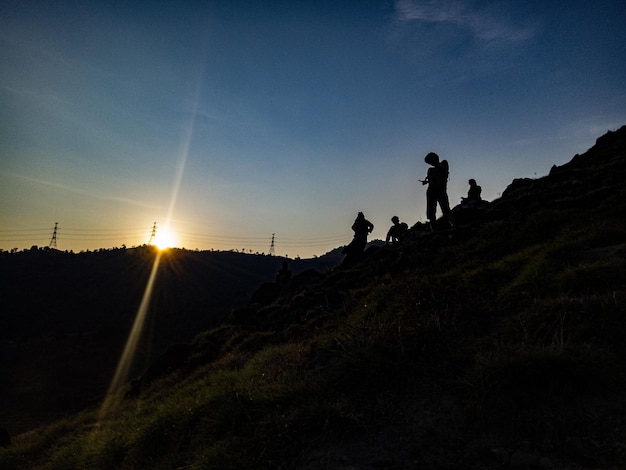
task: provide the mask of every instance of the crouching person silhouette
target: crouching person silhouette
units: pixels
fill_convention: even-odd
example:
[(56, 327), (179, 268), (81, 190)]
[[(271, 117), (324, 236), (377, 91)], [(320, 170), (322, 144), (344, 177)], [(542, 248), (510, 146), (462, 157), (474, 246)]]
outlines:
[(363, 212), (359, 212), (352, 226), (352, 230), (354, 231), (354, 236), (352, 241), (341, 251), (346, 257), (343, 263), (346, 264), (351, 264), (358, 260), (361, 256), (367, 243), (367, 235), (372, 232), (374, 225), (364, 217)]

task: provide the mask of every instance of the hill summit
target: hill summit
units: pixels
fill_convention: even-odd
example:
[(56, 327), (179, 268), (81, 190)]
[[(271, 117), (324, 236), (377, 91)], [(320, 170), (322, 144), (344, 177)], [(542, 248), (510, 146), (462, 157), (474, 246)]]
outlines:
[(626, 405), (622, 399), (626, 388), (626, 321), (626, 127), (600, 137), (592, 148), (539, 179), (515, 179), (499, 199), (483, 207), (459, 211), (457, 230), (430, 233), (415, 225), (406, 241), (395, 246), (370, 248), (356, 264), (323, 272), (308, 270), (298, 274), (275, 294), (232, 309), (222, 323), (155, 362), (149, 375), (106, 400), (108, 406), (90, 408), (50, 426), (14, 437), (10, 446), (0, 451), (0, 468), (168, 468), (221, 469), (230, 468), (291, 469), (518, 468), (626, 468)]

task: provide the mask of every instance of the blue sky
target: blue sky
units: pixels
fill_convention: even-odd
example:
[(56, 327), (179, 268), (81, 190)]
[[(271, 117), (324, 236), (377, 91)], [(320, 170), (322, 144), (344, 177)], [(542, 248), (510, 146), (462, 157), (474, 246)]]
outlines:
[(597, 137), (626, 123), (626, 4), (622, 1), (337, 1), (61, 2), (7, 0), (0, 3), (0, 249), (48, 245), (55, 221), (59, 223), (57, 248), (76, 251), (147, 243), (154, 221), (163, 233), (168, 225), (175, 234), (177, 246), (267, 252), (274, 232), (276, 254), (309, 258), (351, 241), (350, 225), (359, 210), (375, 224), (374, 237), (384, 238), (393, 214), (410, 224), (425, 220), (425, 188), (418, 182), (428, 170), (422, 156), (433, 150), (450, 162), (449, 197), (456, 204), (467, 192), (467, 179), (476, 178), (488, 200), (496, 199), (514, 178), (544, 176), (553, 164), (562, 164), (591, 147)]

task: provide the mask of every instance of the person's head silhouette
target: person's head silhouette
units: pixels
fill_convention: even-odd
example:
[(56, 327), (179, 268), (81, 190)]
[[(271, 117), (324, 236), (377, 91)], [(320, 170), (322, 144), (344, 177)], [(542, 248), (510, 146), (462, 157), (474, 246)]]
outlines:
[(439, 155), (433, 152), (430, 152), (425, 156), (424, 161), (428, 164), (432, 166), (438, 165), (439, 161)]

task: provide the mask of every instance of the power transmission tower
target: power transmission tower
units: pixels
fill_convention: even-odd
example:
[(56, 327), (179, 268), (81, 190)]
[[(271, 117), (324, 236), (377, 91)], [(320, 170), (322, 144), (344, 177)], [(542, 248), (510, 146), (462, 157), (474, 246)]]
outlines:
[(157, 231), (156, 220), (153, 225), (152, 230), (148, 243), (148, 245), (151, 245), (153, 240), (156, 236), (156, 229)]
[(55, 222), (55, 224), (53, 232), (49, 245), (50, 248), (57, 248), (57, 234), (58, 222)]
[(272, 256), (275, 254), (275, 235), (273, 232), (272, 236), (271, 243), (269, 251), (269, 255)]

